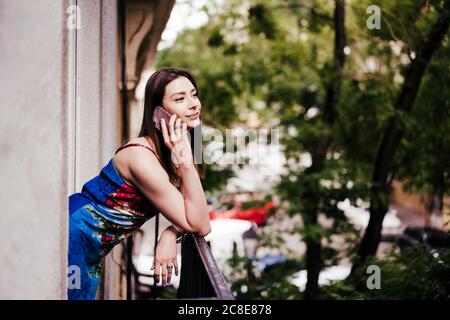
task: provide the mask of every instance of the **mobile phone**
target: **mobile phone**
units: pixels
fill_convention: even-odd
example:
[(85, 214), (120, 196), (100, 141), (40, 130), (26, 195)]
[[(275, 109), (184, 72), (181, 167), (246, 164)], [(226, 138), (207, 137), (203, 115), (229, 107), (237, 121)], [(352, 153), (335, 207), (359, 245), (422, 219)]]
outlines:
[(153, 117), (153, 121), (155, 125), (156, 128), (161, 131), (161, 127), (160, 120), (163, 118), (167, 126), (169, 123), (169, 121), (171, 117), (171, 114), (163, 108), (161, 106), (157, 106), (154, 111)]

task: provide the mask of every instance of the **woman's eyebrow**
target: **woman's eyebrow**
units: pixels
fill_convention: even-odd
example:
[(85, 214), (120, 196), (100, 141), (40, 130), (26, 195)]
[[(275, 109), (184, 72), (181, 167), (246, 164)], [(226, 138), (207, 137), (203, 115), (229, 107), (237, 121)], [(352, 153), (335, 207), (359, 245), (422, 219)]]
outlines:
[(174, 95), (181, 94), (185, 94), (184, 90), (183, 92), (178, 92), (174, 93), (169, 97), (173, 97)]
[[(187, 93), (183, 91), (181, 92), (177, 92), (172, 94), (170, 97), (174, 97), (172, 96), (179, 94), (183, 94)], [(197, 91), (196, 90), (194, 87), (191, 91), (191, 94), (193, 91)]]

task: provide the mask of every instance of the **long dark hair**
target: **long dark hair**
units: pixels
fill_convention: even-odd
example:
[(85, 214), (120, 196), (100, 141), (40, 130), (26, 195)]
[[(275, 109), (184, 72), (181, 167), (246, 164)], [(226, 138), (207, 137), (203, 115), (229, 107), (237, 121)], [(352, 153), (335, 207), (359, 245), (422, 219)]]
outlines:
[[(158, 105), (162, 106), (162, 102), (165, 92), (166, 86), (172, 81), (179, 77), (185, 77), (190, 80), (198, 93), (197, 85), (191, 73), (186, 70), (175, 68), (163, 68), (153, 73), (147, 82), (145, 89), (144, 104), (144, 109), (142, 123), (138, 137), (143, 137), (148, 140), (152, 141), (162, 166), (168, 174), (171, 183), (175, 185), (181, 183), (181, 178), (177, 172), (171, 158), (171, 153), (168, 147), (165, 145), (162, 132), (157, 129), (153, 122), (153, 114), (155, 109)], [(202, 178), (204, 178), (204, 172), (201, 164), (196, 164), (197, 171)], [(191, 131), (190, 137), (192, 152), (194, 153), (193, 135)]]

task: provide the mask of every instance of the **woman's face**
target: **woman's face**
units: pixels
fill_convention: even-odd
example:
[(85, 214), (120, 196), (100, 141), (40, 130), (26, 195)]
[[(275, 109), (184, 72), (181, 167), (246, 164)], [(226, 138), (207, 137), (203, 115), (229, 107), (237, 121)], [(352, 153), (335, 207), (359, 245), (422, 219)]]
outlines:
[(180, 76), (172, 81), (166, 86), (162, 104), (165, 109), (181, 118), (182, 121), (186, 122), (187, 126), (192, 128), (198, 126), (200, 123), (200, 119), (201, 103), (198, 97), (197, 92), (194, 86), (188, 78)]

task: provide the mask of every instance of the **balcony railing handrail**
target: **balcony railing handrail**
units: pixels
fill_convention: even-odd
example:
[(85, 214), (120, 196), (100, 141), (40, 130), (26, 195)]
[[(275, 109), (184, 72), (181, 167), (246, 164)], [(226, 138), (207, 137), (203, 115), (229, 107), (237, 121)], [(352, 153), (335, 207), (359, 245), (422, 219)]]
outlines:
[(220, 269), (219, 269), (210, 249), (204, 237), (197, 235), (192, 234), (193, 240), (206, 271), (210, 280), (215, 293), (215, 297), (218, 299), (224, 299), (231, 300), (235, 299)]
[(233, 300), (235, 299), (228, 284), (221, 271), (218, 267), (210, 249), (205, 239), (199, 235), (193, 234), (189, 234), (184, 240), (182, 244), (182, 256), (180, 280), (177, 296), (180, 299), (222, 299)]
[[(177, 295), (177, 299), (209, 299), (234, 300), (235, 298), (224, 276), (218, 266), (213, 256), (210, 248), (204, 237), (194, 234), (189, 234), (182, 243), (182, 256), (180, 278), (180, 282)], [(122, 264), (126, 269), (122, 271), (126, 277), (127, 291), (127, 299), (132, 299), (136, 298), (137, 291), (135, 291), (141, 275), (131, 261), (134, 254), (132, 253), (135, 245), (133, 237), (129, 237), (124, 246), (124, 250), (122, 258)], [(158, 297), (157, 287), (154, 283), (151, 291), (154, 300)], [(142, 236), (142, 231), (138, 230), (136, 234)]]

